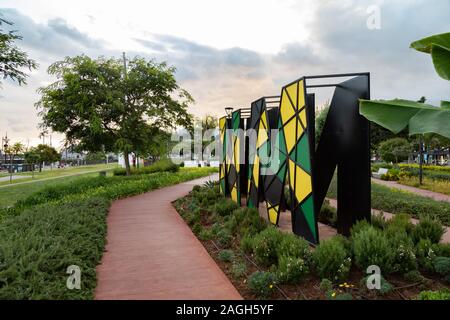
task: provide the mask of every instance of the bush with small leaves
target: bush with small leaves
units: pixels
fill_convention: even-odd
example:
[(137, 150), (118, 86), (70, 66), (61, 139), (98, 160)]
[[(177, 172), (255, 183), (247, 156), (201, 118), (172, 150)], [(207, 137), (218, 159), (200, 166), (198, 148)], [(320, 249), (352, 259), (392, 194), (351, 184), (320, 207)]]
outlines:
[(387, 223), (385, 218), (382, 212), (378, 212), (380, 213), (373, 214), (371, 218), (371, 222), (372, 226), (382, 230), (386, 228)]
[(218, 259), (221, 261), (226, 262), (231, 262), (234, 260), (235, 256), (233, 250), (227, 249), (223, 250), (221, 250), (218, 255)]
[(192, 228), (193, 233), (197, 235), (199, 235), (203, 230), (203, 226), (199, 223), (195, 223)]
[(202, 187), (199, 185), (195, 185), (192, 190), (194, 192), (199, 192), (200, 191)]
[(242, 262), (233, 262), (231, 270), (231, 274), (233, 278), (238, 279), (242, 278), (243, 277), (247, 274), (247, 267), (246, 263), (241, 261)]
[(371, 225), (367, 220), (363, 219), (356, 222), (351, 228), (351, 236), (353, 237), (358, 233), (366, 229), (371, 227)]
[(333, 284), (329, 279), (323, 278), (325, 279), (322, 279), (319, 286), (321, 291), (326, 292), (331, 291), (333, 288)]
[(441, 256), (450, 258), (450, 243), (437, 243), (439, 244), (435, 244), (435, 248), (436, 254), (437, 256)]
[(442, 289), (444, 290), (432, 291), (421, 291), (418, 297), (419, 300), (450, 300), (450, 291), (447, 289)]
[(333, 281), (337, 281), (346, 278), (349, 273), (351, 266), (351, 261), (350, 252), (348, 252), (340, 239), (334, 237), (323, 241), (317, 246), (313, 252), (313, 259), (315, 267), (320, 277), (329, 279)]
[(384, 277), (380, 275), (380, 285), (379, 289), (377, 288), (373, 289), (369, 289), (369, 284), (374, 286), (374, 279), (373, 279), (369, 276), (367, 276), (362, 279), (361, 278), (360, 285), (361, 287), (366, 289), (367, 290), (375, 290), (376, 293), (379, 294), (383, 295), (391, 292), (394, 288), (394, 286), (387, 281)]
[(392, 265), (395, 255), (388, 239), (381, 231), (373, 227), (365, 228), (352, 236), (354, 255), (356, 264), (363, 270), (372, 265), (376, 265), (380, 268), (382, 273), (386, 274), (392, 271)]
[(215, 212), (221, 216), (227, 216), (231, 214), (234, 210), (238, 208), (238, 205), (233, 201), (229, 199), (223, 198), (216, 203), (214, 207), (214, 212)]
[(229, 231), (228, 229), (222, 229), (217, 233), (216, 238), (219, 245), (220, 246), (224, 248), (226, 248), (230, 247), (233, 237)]
[(353, 300), (353, 296), (348, 292), (337, 292), (332, 290), (328, 292), (327, 292), (326, 296), (328, 300)]
[(427, 216), (422, 216), (419, 223), (416, 226), (411, 235), (414, 242), (417, 243), (422, 239), (429, 239), (433, 243), (439, 243), (445, 231), (445, 229), (439, 221), (435, 219), (431, 218)]
[(269, 266), (277, 264), (277, 247), (282, 237), (281, 232), (277, 228), (270, 226), (255, 236), (253, 242), (253, 252), (255, 256), (256, 262), (264, 266)]
[(309, 270), (308, 266), (305, 260), (301, 258), (287, 255), (283, 255), (278, 258), (277, 278), (280, 283), (296, 283), (300, 281), (304, 277), (308, 274)]
[(408, 235), (412, 233), (414, 229), (414, 226), (411, 220), (411, 217), (407, 214), (402, 213), (398, 213), (393, 216), (387, 223), (386, 227), (387, 229), (396, 230), (401, 230), (405, 231)]
[(256, 271), (249, 277), (248, 281), (248, 285), (252, 292), (259, 298), (266, 299), (271, 297), (275, 289), (276, 281), (276, 275), (270, 272)]
[(426, 270), (431, 272), (434, 271), (433, 261), (436, 256), (435, 247), (435, 245), (428, 239), (421, 239), (418, 244), (416, 244), (415, 248), (415, 252), (417, 260), (418, 263), (420, 267)]
[(405, 280), (411, 283), (422, 283), (426, 281), (426, 277), (425, 279), (420, 272), (416, 270), (412, 270), (404, 274), (403, 277)]
[(278, 257), (285, 256), (289, 256), (302, 259), (308, 266), (311, 262), (312, 253), (309, 245), (307, 241), (300, 237), (294, 234), (286, 234), (282, 233), (281, 241), (277, 244), (277, 253)]
[(439, 274), (443, 276), (447, 279), (448, 282), (450, 282), (450, 258), (444, 257), (436, 257), (433, 261), (434, 270)]
[(253, 245), (254, 241), (251, 235), (245, 235), (243, 236), (240, 242), (240, 246), (243, 252), (249, 254), (251, 254), (253, 251)]
[(203, 228), (198, 235), (198, 237), (200, 240), (207, 241), (212, 239), (213, 238), (213, 234), (211, 229)]
[(415, 254), (414, 245), (412, 241), (408, 236), (405, 230), (401, 229), (393, 228), (387, 228), (385, 232), (391, 246), (393, 255), (392, 266), (392, 271), (395, 272), (404, 273), (412, 270), (416, 270), (418, 266), (417, 263)]

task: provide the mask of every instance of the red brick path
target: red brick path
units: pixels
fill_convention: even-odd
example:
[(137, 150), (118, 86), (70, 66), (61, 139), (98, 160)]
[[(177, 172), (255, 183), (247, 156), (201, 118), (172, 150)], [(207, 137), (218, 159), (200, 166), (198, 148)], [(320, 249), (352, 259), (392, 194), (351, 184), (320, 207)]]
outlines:
[(106, 251), (103, 256), (101, 263), (97, 268), (97, 274), (98, 282), (95, 294), (96, 299), (242, 299), (240, 295), (170, 203), (189, 192), (195, 184), (200, 184), (210, 178), (204, 178), (116, 201), (112, 205), (107, 220), (108, 229)]

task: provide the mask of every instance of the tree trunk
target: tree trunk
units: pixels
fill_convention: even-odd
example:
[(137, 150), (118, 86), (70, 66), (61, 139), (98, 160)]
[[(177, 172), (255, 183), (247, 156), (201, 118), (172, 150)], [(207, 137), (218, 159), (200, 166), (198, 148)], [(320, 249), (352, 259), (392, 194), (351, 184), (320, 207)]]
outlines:
[(422, 135), (420, 135), (419, 138), (419, 185), (422, 185), (423, 181), (423, 146)]
[(128, 151), (124, 151), (123, 153), (124, 157), (125, 167), (126, 171), (126, 175), (129, 176), (131, 175), (130, 163), (129, 158), (129, 153)]
[(10, 157), (10, 183), (12, 182), (13, 170), (13, 160), (14, 158), (12, 154)]

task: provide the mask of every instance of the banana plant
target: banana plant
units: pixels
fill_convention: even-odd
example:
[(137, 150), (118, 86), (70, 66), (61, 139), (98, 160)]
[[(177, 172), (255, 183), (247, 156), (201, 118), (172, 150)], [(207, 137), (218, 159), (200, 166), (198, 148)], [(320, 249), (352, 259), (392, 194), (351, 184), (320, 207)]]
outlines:
[[(435, 133), (450, 138), (450, 101), (442, 101), (439, 107), (418, 102), (400, 99), (392, 100), (360, 100), (360, 114), (369, 120), (378, 124), (394, 133), (398, 133), (407, 127), (410, 135), (430, 133)], [(431, 55), (434, 67), (439, 76), (445, 80), (450, 81), (450, 33), (444, 33), (442, 34), (434, 35), (411, 43), (410, 47), (417, 50)]]

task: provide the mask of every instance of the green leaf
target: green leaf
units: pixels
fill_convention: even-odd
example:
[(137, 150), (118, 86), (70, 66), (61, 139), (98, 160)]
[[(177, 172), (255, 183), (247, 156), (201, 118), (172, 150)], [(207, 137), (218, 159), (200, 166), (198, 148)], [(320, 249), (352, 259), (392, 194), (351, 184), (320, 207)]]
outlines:
[(419, 51), (431, 54), (434, 66), (436, 71), (443, 79), (450, 80), (450, 33), (444, 33), (442, 34), (434, 35), (411, 43), (410, 47), (415, 49)]
[(431, 105), (405, 100), (396, 99), (394, 100), (360, 100), (360, 114), (369, 120), (378, 124), (394, 133), (398, 133), (408, 126), (410, 135), (417, 134), (436, 133), (445, 137), (450, 138), (450, 109), (435, 107)]
[(432, 45), (431, 55), (435, 69), (439, 76), (443, 78), (443, 79), (450, 80), (450, 49), (443, 47), (439, 45)]
[(438, 45), (449, 50), (450, 50), (450, 32), (448, 33), (444, 33), (431, 36), (415, 41), (410, 44), (410, 47), (422, 52), (429, 53), (431, 53), (432, 49), (432, 45)]

